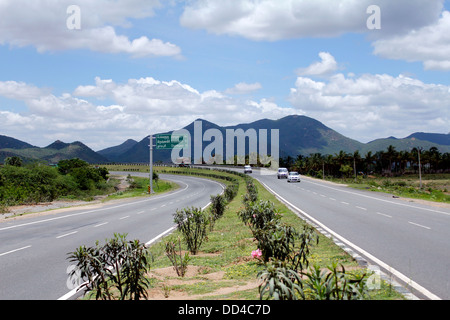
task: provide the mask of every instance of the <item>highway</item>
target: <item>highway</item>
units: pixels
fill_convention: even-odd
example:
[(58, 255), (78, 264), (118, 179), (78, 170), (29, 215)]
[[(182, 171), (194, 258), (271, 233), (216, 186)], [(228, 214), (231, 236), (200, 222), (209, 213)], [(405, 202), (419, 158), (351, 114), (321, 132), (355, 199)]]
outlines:
[(275, 194), (297, 213), (316, 225), (362, 257), (370, 264), (378, 266), (387, 275), (400, 283), (416, 297), (422, 299), (450, 299), (450, 210), (448, 206), (440, 207), (436, 205), (421, 204), (403, 199), (395, 198), (388, 194), (355, 189), (321, 180), (302, 177), (301, 183), (287, 183), (285, 179), (278, 180), (274, 172), (254, 170), (252, 175), (262, 183), (267, 189)]
[[(161, 174), (160, 178), (178, 183), (180, 187), (176, 190), (163, 194), (109, 202), (97, 205), (76, 207), (69, 209), (51, 211), (43, 215), (0, 222), (0, 300), (45, 300), (68, 299), (72, 297), (72, 288), (68, 280), (68, 269), (71, 263), (67, 258), (69, 253), (74, 251), (81, 245), (92, 246), (97, 241), (104, 243), (105, 239), (111, 239), (115, 233), (126, 234), (128, 240), (138, 239), (146, 244), (173, 230), (173, 214), (178, 209), (194, 206), (203, 208), (209, 204), (211, 196), (223, 192), (223, 186), (217, 182), (200, 178), (165, 175)], [(148, 176), (148, 174), (131, 173), (134, 175)]]

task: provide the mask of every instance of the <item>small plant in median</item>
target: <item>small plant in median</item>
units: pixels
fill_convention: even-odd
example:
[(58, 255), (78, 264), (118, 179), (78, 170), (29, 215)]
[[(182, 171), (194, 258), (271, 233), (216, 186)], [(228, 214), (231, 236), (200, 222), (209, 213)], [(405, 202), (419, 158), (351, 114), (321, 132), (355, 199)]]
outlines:
[[(181, 245), (181, 240), (179, 236), (176, 241), (170, 241), (166, 242), (165, 247), (165, 252), (167, 256), (171, 262), (178, 276), (184, 277), (185, 273), (186, 273), (189, 260), (189, 254), (187, 251), (184, 256), (182, 256)], [(177, 248), (177, 244), (178, 246), (178, 251)]]
[(207, 239), (207, 227), (209, 223), (209, 218), (207, 212), (199, 208), (192, 207), (176, 211), (174, 215), (174, 221), (177, 225), (178, 229), (182, 234), (188, 248), (191, 254), (195, 255), (198, 251), (203, 242)]
[(108, 241), (101, 247), (98, 242), (92, 247), (81, 246), (72, 253), (70, 255), (68, 259), (72, 262), (76, 263), (76, 267), (71, 272), (70, 277), (79, 276), (87, 281), (80, 288), (85, 288), (86, 292), (94, 290), (96, 299), (107, 300), (118, 299), (123, 300), (127, 299), (132, 300), (137, 300), (147, 297), (146, 289), (149, 287), (149, 281), (145, 276), (149, 268), (148, 253), (144, 245), (137, 240), (131, 241), (126, 241), (126, 235), (114, 234), (114, 237)]

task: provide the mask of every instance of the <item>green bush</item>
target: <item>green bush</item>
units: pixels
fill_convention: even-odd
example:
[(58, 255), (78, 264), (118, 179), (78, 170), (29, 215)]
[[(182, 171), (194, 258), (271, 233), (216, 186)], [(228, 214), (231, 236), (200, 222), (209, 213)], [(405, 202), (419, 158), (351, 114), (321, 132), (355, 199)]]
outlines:
[(98, 242), (92, 247), (81, 246), (69, 255), (68, 259), (77, 265), (68, 276), (72, 277), (82, 277), (76, 281), (86, 280), (81, 287), (88, 291), (95, 290), (95, 299), (110, 300), (115, 299), (117, 294), (119, 300), (137, 300), (147, 297), (147, 289), (150, 283), (148, 278), (144, 276), (148, 272), (149, 266), (149, 255), (144, 245), (137, 240), (131, 241), (126, 241), (126, 235), (114, 234), (114, 238), (107, 241), (104, 245), (100, 246)]
[(209, 218), (207, 213), (199, 208), (191, 207), (193, 208), (186, 208), (181, 210), (177, 210), (174, 216), (174, 221), (182, 234), (184, 239), (191, 254), (195, 255), (199, 250), (202, 244), (207, 238), (207, 227), (209, 223)]

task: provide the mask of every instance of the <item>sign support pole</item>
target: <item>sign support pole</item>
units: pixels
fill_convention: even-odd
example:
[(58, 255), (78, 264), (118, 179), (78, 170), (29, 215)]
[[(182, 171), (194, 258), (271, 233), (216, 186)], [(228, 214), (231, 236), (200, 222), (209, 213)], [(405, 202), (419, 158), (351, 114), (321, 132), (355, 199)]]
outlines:
[(153, 186), (153, 135), (150, 135), (149, 138), (150, 142), (149, 147), (149, 154), (150, 152), (149, 158), (150, 156), (149, 163), (149, 178), (150, 182), (149, 186), (150, 188), (149, 192), (150, 194), (154, 193)]

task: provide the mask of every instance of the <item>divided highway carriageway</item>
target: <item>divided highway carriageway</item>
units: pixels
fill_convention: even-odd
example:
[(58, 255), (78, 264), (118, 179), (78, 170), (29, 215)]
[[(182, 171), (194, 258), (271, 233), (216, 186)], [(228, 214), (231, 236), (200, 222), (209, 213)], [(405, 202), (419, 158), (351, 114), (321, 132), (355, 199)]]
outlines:
[(127, 233), (127, 239), (138, 239), (142, 242), (149, 243), (174, 229), (173, 214), (178, 209), (194, 206), (203, 208), (209, 204), (211, 196), (223, 192), (223, 187), (220, 183), (202, 178), (165, 175), (161, 174), (160, 178), (178, 183), (180, 187), (173, 191), (148, 197), (108, 202), (104, 204), (76, 207), (69, 209), (50, 211), (43, 215), (4, 220), (0, 224), (0, 300), (43, 300), (70, 299), (73, 293), (67, 283), (70, 264), (68, 253), (76, 250), (80, 245), (93, 246), (97, 240), (101, 243), (106, 239), (111, 239), (115, 233)]

